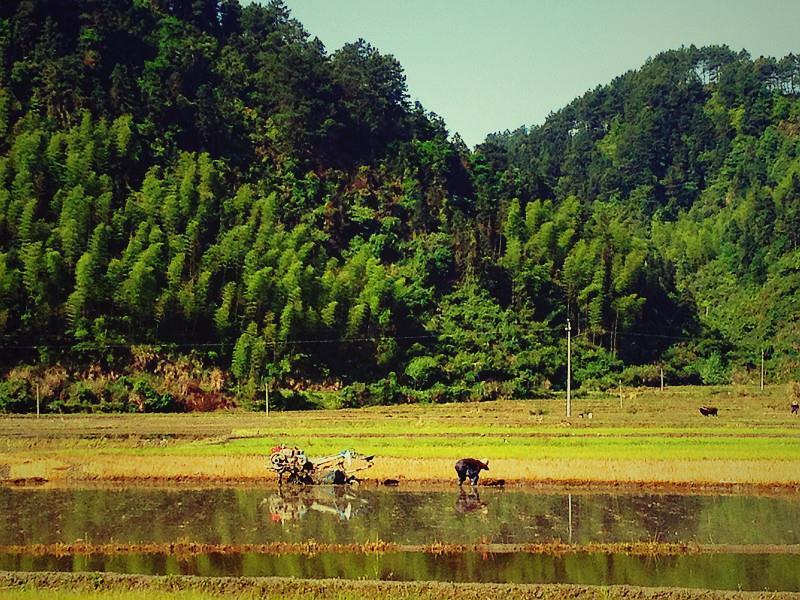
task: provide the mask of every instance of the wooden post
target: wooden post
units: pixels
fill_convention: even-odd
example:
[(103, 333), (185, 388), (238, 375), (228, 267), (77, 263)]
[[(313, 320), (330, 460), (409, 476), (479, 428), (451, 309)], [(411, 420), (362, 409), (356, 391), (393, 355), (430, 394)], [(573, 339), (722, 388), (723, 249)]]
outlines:
[(663, 365), (660, 369), (660, 388), (663, 393), (664, 390), (664, 376)]
[(761, 352), (761, 369), (760, 386), (760, 390), (763, 391), (764, 390), (765, 370), (765, 365), (764, 350), (762, 347)]
[(40, 416), (40, 398), (39, 387), (37, 383), (36, 388), (36, 413), (38, 419)]
[(269, 414), (269, 382), (268, 379), (265, 383), (265, 409), (266, 415), (268, 418)]
[(619, 407), (621, 411), (623, 407), (623, 399), (622, 384), (620, 379), (619, 381)]

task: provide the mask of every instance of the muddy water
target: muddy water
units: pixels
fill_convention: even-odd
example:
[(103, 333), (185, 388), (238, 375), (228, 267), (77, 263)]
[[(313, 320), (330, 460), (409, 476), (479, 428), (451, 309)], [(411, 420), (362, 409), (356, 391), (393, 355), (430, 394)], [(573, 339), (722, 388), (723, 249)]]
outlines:
[[(612, 584), (785, 591), (800, 591), (800, 497), (659, 495), (655, 494), (543, 494), (520, 490), (440, 491), (414, 492), (400, 490), (338, 488), (331, 486), (278, 492), (276, 488), (164, 489), (143, 488), (50, 490), (0, 488), (0, 547), (0, 570), (107, 571), (148, 574), (191, 574), (213, 576), (281, 576), (419, 580)], [(378, 540), (400, 544), (517, 544), (555, 540), (575, 544), (631, 542), (659, 542), (748, 547), (746, 552), (647, 557), (581, 551), (560, 556), (516, 552), (484, 554), (469, 552), (438, 555), (420, 552), (392, 552), (381, 554), (320, 553), (315, 555), (239, 553), (178, 556), (155, 552), (147, 554), (36, 556), (23, 552), (10, 553), (8, 546), (67, 543), (79, 540), (93, 544), (154, 544), (179, 541), (212, 544), (266, 544), (274, 542), (366, 543)]]
[(341, 486), (325, 486), (279, 492), (276, 488), (160, 489), (139, 488), (52, 490), (0, 488), (0, 545), (71, 543), (79, 539), (93, 544), (118, 543), (159, 543), (179, 540), (211, 544), (258, 544), (276, 542), (366, 543), (378, 540), (403, 544), (454, 543), (527, 543), (557, 540), (570, 543), (658, 542), (730, 545), (754, 544), (785, 545), (800, 544), (800, 497), (652, 495), (644, 494), (539, 494), (528, 491), (481, 489), (479, 494), (459, 491), (406, 492), (401, 489), (352, 489)]
[(596, 585), (626, 584), (644, 586), (696, 587), (708, 589), (790, 591), (800, 591), (800, 558), (796, 555), (695, 555), (660, 557), (646, 557), (593, 553), (558, 556), (520, 553), (488, 555), (465, 553), (438, 556), (422, 553), (409, 552), (366, 555), (326, 553), (314, 555), (215, 554), (187, 557), (180, 557), (161, 554), (104, 556), (27, 556), (0, 554), (0, 570), (45, 571), (108, 571), (120, 573), (174, 575), (229, 576), (372, 579), (391, 580), (431, 580), (463, 582), (544, 583), (566, 583)]

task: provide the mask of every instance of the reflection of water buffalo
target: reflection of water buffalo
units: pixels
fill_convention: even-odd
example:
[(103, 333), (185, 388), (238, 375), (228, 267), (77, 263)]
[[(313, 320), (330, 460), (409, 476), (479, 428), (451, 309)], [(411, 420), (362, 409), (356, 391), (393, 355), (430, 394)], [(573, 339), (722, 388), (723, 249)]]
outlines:
[(473, 486), (477, 485), (480, 471), (483, 470), (489, 471), (488, 460), (482, 462), (482, 461), (472, 458), (464, 458), (456, 462), (455, 469), (459, 478), (459, 485), (462, 485), (467, 478), (468, 478)]
[(702, 406), (698, 408), (700, 412), (703, 416), (718, 416), (718, 408), (716, 407), (710, 407)]
[(455, 504), (455, 508), (456, 512), (463, 514), (474, 512), (485, 512), (486, 503), (481, 501), (477, 489), (468, 494), (462, 489), (461, 490)]

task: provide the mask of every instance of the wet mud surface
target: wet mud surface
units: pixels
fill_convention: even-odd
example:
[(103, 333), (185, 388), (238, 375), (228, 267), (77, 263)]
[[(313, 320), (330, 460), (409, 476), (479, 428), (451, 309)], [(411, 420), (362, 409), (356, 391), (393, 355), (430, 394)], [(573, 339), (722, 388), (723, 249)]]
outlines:
[(209, 544), (306, 543), (363, 544), (378, 541), (399, 544), (488, 544), (531, 544), (556, 541), (571, 544), (616, 543), (652, 543), (734, 545), (800, 545), (800, 495), (704, 495), (644, 493), (593, 493), (549, 490), (441, 487), (434, 490), (345, 486), (255, 487), (158, 487), (97, 487), (56, 489), (0, 487), (0, 546), (85, 542), (94, 544), (167, 543), (181, 540)]
[(22, 572), (102, 572), (147, 575), (194, 575), (206, 577), (278, 577), (542, 584), (665, 586), (704, 589), (800, 592), (800, 495), (592, 493), (565, 490), (533, 491), (528, 489), (472, 488), (407, 489), (350, 486), (206, 488), (95, 487), (81, 488), (0, 488), (0, 570)]

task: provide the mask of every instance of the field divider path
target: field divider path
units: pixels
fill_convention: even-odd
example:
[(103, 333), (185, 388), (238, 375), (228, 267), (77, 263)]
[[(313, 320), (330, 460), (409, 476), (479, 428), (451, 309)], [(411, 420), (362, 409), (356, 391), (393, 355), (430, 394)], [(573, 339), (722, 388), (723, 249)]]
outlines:
[(329, 598), (380, 598), (390, 600), (481, 600), (488, 598), (501, 598), (508, 600), (664, 600), (800, 600), (800, 593), (731, 591), (684, 588), (645, 587), (628, 585), (601, 586), (582, 584), (522, 584), (383, 581), (333, 579), (304, 579), (300, 581), (291, 577), (205, 577), (185, 575), (153, 576), (110, 573), (8, 572), (0, 571), (0, 599), (39, 598), (53, 595), (72, 600), (151, 597), (164, 598), (185, 597), (189, 594), (202, 599), (225, 598), (283, 598), (291, 600)]

